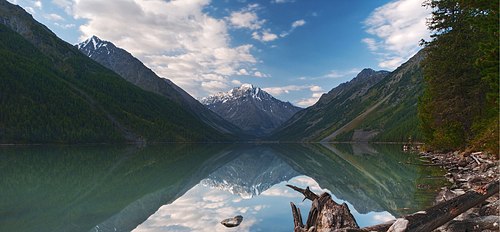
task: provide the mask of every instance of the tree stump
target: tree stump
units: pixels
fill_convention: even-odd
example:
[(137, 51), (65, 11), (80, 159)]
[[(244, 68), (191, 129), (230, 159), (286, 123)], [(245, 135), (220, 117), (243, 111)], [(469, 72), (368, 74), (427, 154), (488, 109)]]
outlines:
[(366, 232), (370, 231), (391, 232), (412, 232), (431, 231), (446, 223), (471, 208), (483, 202), (492, 195), (499, 193), (499, 181), (495, 181), (480, 188), (468, 191), (464, 194), (419, 212), (405, 216), (396, 220), (381, 224), (363, 228), (359, 228), (357, 223), (346, 204), (339, 204), (334, 201), (328, 193), (324, 193), (319, 196), (311, 191), (308, 187), (305, 189), (290, 185), (287, 186), (303, 194), (305, 198), (312, 201), (312, 205), (305, 225), (303, 223), (299, 209), (291, 202), (292, 213), (294, 221), (294, 232)]
[(292, 212), (294, 220), (294, 232), (311, 231), (332, 231), (344, 228), (359, 228), (359, 227), (346, 204), (339, 204), (334, 201), (328, 193), (324, 193), (319, 196), (308, 189), (310, 188), (302, 189), (288, 184), (287, 186), (302, 193), (306, 199), (312, 200), (312, 204), (307, 221), (305, 226), (303, 223), (300, 211), (291, 201)]

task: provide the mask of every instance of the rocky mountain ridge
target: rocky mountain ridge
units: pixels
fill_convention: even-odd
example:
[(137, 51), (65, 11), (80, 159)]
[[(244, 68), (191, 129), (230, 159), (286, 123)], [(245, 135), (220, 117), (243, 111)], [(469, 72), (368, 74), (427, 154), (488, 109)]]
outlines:
[(211, 96), (201, 99), (201, 103), (205, 105), (211, 110), (220, 115), (220, 116), (236, 125), (246, 132), (258, 136), (262, 136), (270, 133), (302, 108), (294, 106), (288, 102), (282, 102), (260, 88), (249, 84), (243, 84), (239, 87), (234, 88), (227, 92), (221, 92)]
[(393, 72), (365, 69), (359, 73), (357, 77), (350, 81), (340, 85), (321, 97), (316, 104), (298, 113), (276, 130), (271, 137), (273, 140), (286, 141), (320, 141), (324, 142), (337, 141), (351, 141), (366, 142), (370, 141), (405, 142), (409, 139), (419, 139), (421, 134), (418, 128), (417, 107), (418, 98), (423, 90), (421, 62), (425, 55), (425, 51), (421, 51)]
[(0, 87), (2, 94), (0, 109), (0, 143), (118, 143), (171, 142), (218, 141), (231, 139), (202, 122), (177, 103), (153, 93), (142, 90), (124, 80), (120, 76), (85, 56), (73, 46), (60, 39), (44, 25), (38, 22), (22, 8), (5, 1), (0, 1), (0, 74)]
[(125, 50), (115, 46), (112, 42), (102, 40), (96, 36), (95, 35), (83, 42), (78, 44), (77, 47), (80, 51), (90, 58), (120, 75), (121, 77), (144, 90), (153, 92), (165, 97), (177, 103), (185, 108), (202, 121), (215, 129), (227, 134), (234, 136), (240, 136), (243, 132), (236, 126), (209, 110), (181, 88), (168, 79), (160, 77), (131, 54)]

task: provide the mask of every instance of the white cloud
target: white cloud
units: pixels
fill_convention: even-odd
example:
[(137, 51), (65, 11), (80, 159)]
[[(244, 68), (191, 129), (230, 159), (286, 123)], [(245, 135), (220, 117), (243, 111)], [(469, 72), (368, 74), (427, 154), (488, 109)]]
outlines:
[(336, 79), (346, 77), (352, 77), (352, 75), (354, 75), (360, 72), (360, 69), (356, 68), (353, 68), (349, 70), (332, 70), (328, 73), (319, 78), (321, 79), (325, 78), (329, 78)]
[(232, 80), (231, 82), (233, 85), (240, 86), (242, 85), (242, 82), (238, 80)]
[(380, 60), (379, 67), (393, 69), (400, 65), (402, 61), (405, 61), (415, 54), (420, 48), (418, 44), (421, 39), (428, 39), (430, 33), (426, 26), (426, 19), (431, 15), (431, 10), (422, 6), (422, 0), (396, 0), (375, 9), (365, 21), (366, 32), (374, 36), (376, 38), (366, 38), (362, 40), (368, 47), (372, 51), (376, 51), (380, 53)]
[(315, 104), (319, 98), (318, 98), (310, 97), (312, 98), (307, 98), (301, 99), (296, 102), (297, 105), (301, 107), (307, 107)]
[(52, 0), (52, 3), (63, 9), (67, 14), (71, 14), (72, 10), (73, 2), (70, 0)]
[(314, 93), (319, 92), (324, 92), (323, 88), (319, 86), (315, 85), (287, 85), (289, 86), (271, 87), (263, 88), (263, 90), (269, 93), (274, 96), (278, 96), (284, 94), (288, 94), (293, 91), (297, 91), (308, 90)]
[(249, 206), (245, 206), (243, 202), (239, 203), (234, 203), (234, 199), (240, 199), (240, 197), (214, 188), (214, 189), (198, 184), (192, 188), (182, 196), (178, 198), (172, 203), (162, 206), (145, 221), (136, 227), (133, 231), (138, 232), (180, 231), (204, 231), (208, 232), (217, 231), (223, 232), (228, 230), (220, 222), (221, 219), (234, 217), (236, 215), (244, 215), (244, 221), (238, 227), (238, 231), (250, 231), (253, 226), (258, 223), (256, 217), (251, 215), (267, 207), (266, 205), (258, 204)]
[(287, 94), (291, 92), (292, 91), (298, 91), (306, 89), (310, 88), (307, 86), (289, 85), (287, 86), (277, 87), (273, 87), (263, 88), (263, 90), (269, 93), (274, 96), (278, 96), (283, 94)]
[(289, 85), (287, 86), (275, 87), (271, 87), (263, 88), (263, 90), (269, 93), (274, 96), (278, 96), (284, 94), (289, 94), (290, 92), (299, 91), (309, 91), (311, 92), (311, 96), (310, 98), (306, 98), (300, 99), (294, 103), (300, 106), (305, 107), (312, 105), (321, 97), (324, 92), (323, 88), (319, 86), (315, 85)]
[(276, 34), (272, 33), (268, 30), (265, 30), (261, 32), (253, 32), (252, 34), (252, 38), (256, 40), (258, 40), (262, 42), (268, 42), (273, 41), (279, 38), (278, 37)]
[(324, 91), (320, 86), (314, 85), (309, 87), (309, 89), (312, 93), (310, 98), (305, 98), (301, 99), (296, 102), (297, 105), (303, 107), (307, 107), (312, 105), (316, 103), (322, 95), (324, 92)]
[[(160, 76), (168, 78), (196, 97), (200, 97), (215, 93), (227, 87), (231, 83), (230, 76), (235, 75), (244, 67), (250, 67), (257, 62), (251, 52), (253, 47), (250, 43), (234, 47), (230, 47), (230, 37), (226, 19), (215, 19), (202, 11), (207, 7), (211, 0), (170, 1), (156, 0), (114, 1), (80, 0), (75, 2), (72, 11), (76, 19), (84, 19), (89, 20), (80, 27), (82, 40), (94, 35), (110, 41), (132, 53)], [(64, 0), (53, 0), (59, 2), (60, 6), (66, 6)], [(253, 9), (257, 5), (250, 5), (249, 8)]]
[(51, 21), (64, 21), (65, 19), (61, 16), (57, 14), (53, 13), (49, 14), (43, 15), (45, 16), (43, 17)]
[(213, 80), (211, 81), (203, 81), (201, 84), (202, 87), (206, 89), (210, 90), (210, 92), (217, 92), (228, 89), (230, 86), (225, 83), (227, 82), (221, 81)]
[(260, 29), (265, 22), (265, 20), (260, 20), (256, 12), (255, 11), (259, 5), (255, 4), (251, 4), (246, 8), (240, 11), (232, 12), (228, 18), (228, 20), (233, 27), (238, 28), (247, 28), (253, 30), (255, 30)]
[(398, 56), (392, 56), (383, 60), (381, 60), (380, 64), (379, 62), (379, 66), (383, 68), (396, 68), (410, 58), (405, 58)]
[(284, 198), (294, 198), (301, 197), (301, 196), (298, 192), (294, 191), (289, 188), (270, 188), (261, 193), (262, 196), (272, 196)]
[(74, 24), (61, 24), (56, 22), (56, 23), (53, 24), (64, 29), (68, 29), (73, 28), (77, 25)]
[(261, 78), (270, 77), (268, 74), (265, 74), (259, 71), (255, 71), (257, 72), (254, 72), (254, 76), (257, 77)]
[(310, 91), (315, 92), (319, 92), (324, 91), (322, 88), (322, 87), (315, 85), (314, 85), (310, 87)]
[(39, 9), (42, 9), (43, 6), (41, 1), (34, 1), (33, 5), (35, 5), (33, 6)]
[(238, 71), (237, 75), (250, 75), (246, 69), (243, 68), (239, 70)]
[(278, 3), (276, 4), (285, 3), (293, 2), (296, 0), (271, 0), (271, 3)]
[(292, 28), (295, 28), (305, 25), (306, 21), (302, 19), (300, 20), (294, 21), (292, 24)]
[(378, 46), (376, 41), (374, 40), (376, 39), (370, 38), (365, 38), (361, 40), (363, 41), (362, 42), (366, 44), (368, 47), (370, 51), (376, 51), (378, 50)]
[(281, 33), (280, 36), (281, 37), (285, 37), (289, 35), (298, 27), (304, 26), (306, 23), (307, 22), (303, 19), (299, 19), (301, 20), (297, 20), (292, 23), (290, 29), (287, 31)]

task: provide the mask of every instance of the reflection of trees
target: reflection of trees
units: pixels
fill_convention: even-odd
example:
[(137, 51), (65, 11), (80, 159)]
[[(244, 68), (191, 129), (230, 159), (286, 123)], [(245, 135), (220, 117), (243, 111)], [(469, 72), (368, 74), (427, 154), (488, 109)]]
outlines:
[(387, 211), (396, 216), (428, 206), (430, 198), (434, 196), (432, 191), (425, 191), (417, 188), (420, 178), (428, 174), (421, 167), (407, 164), (409, 159), (417, 159), (417, 157), (400, 152), (399, 146), (375, 145), (361, 144), (361, 146), (348, 144), (328, 145), (310, 144), (312, 145), (299, 145), (277, 146), (273, 147), (278, 151), (283, 159), (299, 172), (311, 177), (317, 181), (321, 187), (328, 189), (336, 196), (351, 203), (359, 213), (366, 213), (370, 211)]
[[(231, 157), (223, 147), (217, 145), (203, 146), (156, 146), (143, 148), (102, 146), (91, 147), (46, 147), (24, 148), (0, 148), (0, 208), (2, 212), (0, 219), (0, 231), (88, 231), (96, 225), (106, 220), (102, 227), (113, 226), (122, 231), (133, 229), (158, 209), (161, 205), (170, 203), (195, 185), (218, 167), (229, 161)], [(112, 216), (119, 213), (119, 217)]]
[(294, 145), (248, 146), (222, 146), (212, 144), (203, 146), (189, 145), (184, 146), (174, 145), (151, 146), (146, 148), (105, 146), (0, 148), (0, 231), (89, 231), (97, 225), (102, 229), (116, 228), (120, 231), (129, 231), (144, 221), (161, 206), (172, 202), (201, 181), (209, 176), (214, 180), (230, 181), (232, 185), (261, 192), (282, 180), (286, 180), (300, 173), (311, 177), (338, 197), (352, 203), (359, 212), (378, 211), (386, 210), (397, 216), (404, 212), (403, 208), (418, 209), (428, 205), (426, 195), (416, 187), (428, 167), (407, 165), (406, 160), (414, 157), (399, 153), (399, 147), (392, 149), (387, 146), (349, 146)]

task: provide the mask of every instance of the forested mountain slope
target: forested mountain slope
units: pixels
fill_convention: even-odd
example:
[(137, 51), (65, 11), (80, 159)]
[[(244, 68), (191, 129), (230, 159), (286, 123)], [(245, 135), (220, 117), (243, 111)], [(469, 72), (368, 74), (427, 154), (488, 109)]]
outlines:
[(63, 41), (43, 25), (37, 22), (21, 8), (0, 0), (0, 65), (0, 143), (86, 143), (162, 141), (160, 142), (185, 141), (217, 141), (227, 139), (220, 133), (200, 121), (179, 105), (156, 94), (145, 91), (124, 80), (120, 76), (88, 58), (71, 45)]
[(102, 40), (94, 36), (77, 45), (78, 49), (93, 60), (115, 72), (123, 78), (144, 90), (153, 92), (163, 96), (170, 100), (183, 106), (188, 111), (202, 121), (215, 129), (227, 134), (238, 136), (243, 133), (238, 127), (225, 120), (207, 108), (178, 86), (168, 79), (157, 76), (152, 70), (147, 67), (139, 60), (125, 50), (115, 46), (113, 43)]
[(421, 136), (418, 126), (417, 107), (418, 98), (422, 92), (422, 73), (420, 65), (425, 53), (421, 51), (408, 61), (392, 72), (365, 69), (355, 78), (349, 82), (340, 85), (321, 97), (316, 104), (298, 113), (275, 132), (271, 138), (280, 141), (385, 141), (390, 142), (407, 141), (409, 137), (419, 140)]

